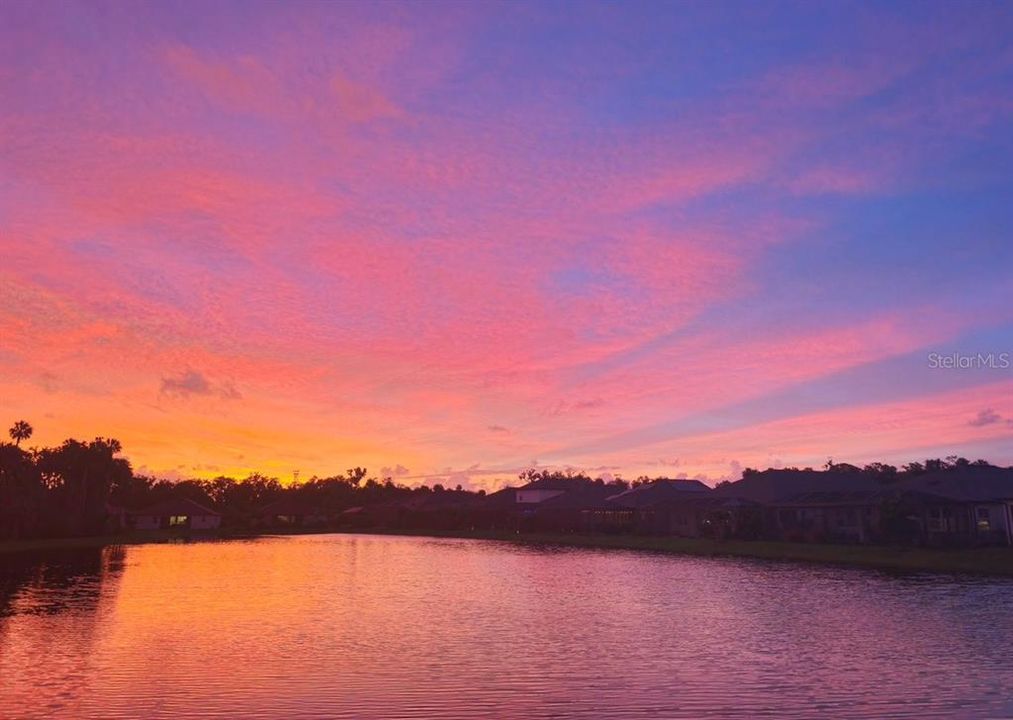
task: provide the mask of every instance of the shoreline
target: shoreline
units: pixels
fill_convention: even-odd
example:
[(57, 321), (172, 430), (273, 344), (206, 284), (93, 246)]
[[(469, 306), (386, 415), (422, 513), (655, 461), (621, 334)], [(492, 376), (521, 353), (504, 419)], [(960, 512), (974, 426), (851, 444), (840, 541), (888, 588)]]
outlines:
[(698, 557), (726, 557), (865, 568), (892, 571), (1013, 577), (1013, 547), (989, 547), (966, 549), (936, 549), (889, 546), (809, 544), (768, 541), (720, 540), (658, 536), (548, 533), (518, 533), (506, 531), (434, 531), (383, 529), (357, 530), (315, 529), (265, 532), (216, 532), (185, 534), (156, 531), (107, 536), (0, 541), (0, 555), (96, 548), (107, 546), (180, 542), (224, 541), (317, 534), (350, 534), (386, 536), (406, 536), (496, 541), (532, 546), (562, 547), (640, 551)]

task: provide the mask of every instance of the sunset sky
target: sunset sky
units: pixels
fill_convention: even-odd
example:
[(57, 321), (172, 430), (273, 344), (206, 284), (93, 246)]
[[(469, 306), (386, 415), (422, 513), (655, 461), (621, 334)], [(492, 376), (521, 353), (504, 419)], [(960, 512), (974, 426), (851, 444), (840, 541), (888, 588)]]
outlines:
[[(962, 455), (1013, 464), (1013, 370), (1000, 361), (1013, 339), (1013, 3), (309, 3), (244, 3), (0, 3), (0, 423), (29, 420), (38, 445), (99, 435), (117, 437), (137, 470), (172, 477), (264, 472), (288, 480), (363, 465), (408, 484), (440, 481), (492, 489), (528, 466), (575, 467), (599, 474), (735, 477), (743, 468)], [(934, 368), (929, 354), (994, 354), (996, 367)]]

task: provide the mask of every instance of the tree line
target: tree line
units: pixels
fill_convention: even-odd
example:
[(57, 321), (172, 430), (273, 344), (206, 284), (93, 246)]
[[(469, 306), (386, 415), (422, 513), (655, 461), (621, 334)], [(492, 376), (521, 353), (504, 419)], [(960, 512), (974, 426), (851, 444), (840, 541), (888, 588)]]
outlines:
[(255, 473), (241, 479), (223, 476), (207, 479), (168, 480), (135, 473), (127, 459), (119, 456), (123, 448), (117, 440), (99, 437), (87, 442), (70, 439), (55, 447), (25, 449), (21, 444), (32, 437), (33, 428), (27, 421), (18, 421), (8, 430), (12, 441), (0, 443), (0, 538), (63, 537), (101, 534), (110, 530), (110, 509), (139, 509), (171, 499), (188, 499), (222, 513), (224, 523), (234, 527), (248, 526), (264, 506), (287, 497), (296, 497), (313, 507), (333, 510), (405, 499), (417, 494), (452, 493), (464, 496), (483, 496), (486, 491), (468, 492), (459, 485), (452, 489), (440, 484), (412, 487), (370, 475), (366, 468), (352, 467), (343, 475), (312, 478), (283, 485), (277, 478)]
[[(116, 439), (98, 437), (88, 442), (69, 439), (56, 447), (26, 448), (21, 445), (32, 437), (33, 427), (22, 419), (9, 428), (10, 442), (0, 442), (0, 539), (97, 535), (110, 531), (110, 509), (139, 509), (167, 500), (186, 498), (222, 513), (224, 524), (239, 528), (252, 526), (263, 507), (285, 498), (297, 498), (310, 507), (336, 512), (353, 507), (395, 502), (441, 494), (445, 499), (471, 500), (485, 495), (485, 490), (473, 491), (436, 484), (410, 487), (387, 478), (379, 479), (361, 467), (350, 468), (343, 474), (283, 484), (276, 478), (255, 473), (241, 479), (222, 476), (209, 479), (168, 480), (135, 473), (127, 459), (120, 457), (122, 446)], [(822, 469), (839, 472), (858, 472), (872, 475), (885, 484), (928, 471), (989, 463), (952, 457), (905, 465), (901, 469), (878, 462), (862, 467), (830, 461)], [(595, 477), (573, 470), (528, 469), (519, 475), (520, 483), (560, 480), (578, 484), (609, 486), (617, 492), (657, 480), (642, 476), (630, 482), (618, 477)], [(759, 471), (746, 467), (743, 477)]]

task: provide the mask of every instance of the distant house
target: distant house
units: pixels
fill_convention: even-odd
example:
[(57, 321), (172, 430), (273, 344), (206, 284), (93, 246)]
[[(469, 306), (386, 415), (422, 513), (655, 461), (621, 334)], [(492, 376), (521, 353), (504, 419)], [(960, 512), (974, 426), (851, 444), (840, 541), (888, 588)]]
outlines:
[(701, 535), (705, 518), (704, 506), (695, 501), (709, 496), (713, 490), (698, 480), (678, 479), (659, 479), (608, 497), (608, 503), (615, 508), (626, 510), (630, 515), (630, 526), (634, 531), (647, 534), (661, 534), (693, 537)]
[(163, 501), (139, 510), (128, 513), (130, 524), (134, 529), (143, 530), (168, 529), (210, 530), (220, 528), (221, 520), (220, 514), (191, 500), (182, 498)]
[(270, 527), (317, 527), (327, 524), (331, 519), (331, 515), (314, 503), (304, 498), (294, 497), (284, 497), (263, 507), (258, 513), (261, 523)]
[(658, 479), (637, 486), (612, 496), (612, 501), (631, 508), (656, 506), (663, 499), (684, 499), (691, 496), (697, 496), (711, 492), (711, 488), (698, 480), (682, 479)]
[(715, 489), (715, 497), (762, 506), (758, 520), (759, 534), (775, 539), (813, 541), (841, 540), (866, 542), (878, 534), (882, 486), (873, 478), (862, 473), (806, 470), (771, 470), (747, 474), (740, 480)]
[(758, 502), (734, 497), (722, 497), (712, 493), (703, 497), (693, 498), (689, 504), (695, 515), (697, 524), (695, 535), (721, 539), (731, 538), (744, 539), (756, 539), (763, 536), (763, 521), (764, 509)]
[(518, 522), (518, 508), (522, 507), (516, 500), (517, 488), (508, 487), (484, 496), (473, 511), (474, 523), (476, 527), (488, 529), (516, 529)]
[(588, 481), (583, 478), (543, 478), (528, 483), (514, 490), (514, 498), (516, 503), (522, 505), (536, 505), (569, 492), (580, 489), (587, 485)]
[(555, 477), (538, 479), (518, 488), (508, 487), (486, 495), (469, 510), (474, 526), (489, 529), (560, 531), (629, 529), (633, 513), (627, 509), (609, 504), (606, 500), (617, 492), (617, 487), (582, 477)]
[(631, 529), (634, 512), (608, 502), (608, 498), (616, 493), (616, 487), (585, 481), (569, 489), (522, 510), (522, 525), (530, 529), (550, 531), (616, 531)]
[(979, 545), (996, 544), (1013, 545), (1013, 469), (982, 465), (971, 465), (927, 473), (907, 479), (897, 484), (894, 490), (898, 515), (914, 524), (926, 545)]
[(746, 475), (741, 480), (714, 490), (715, 496), (755, 502), (762, 506), (762, 531), (764, 536), (789, 540), (874, 543), (879, 542), (912, 542), (928, 545), (962, 545), (1013, 544), (1013, 470), (984, 465), (968, 465), (935, 471), (884, 484), (860, 472), (820, 472), (809, 470), (772, 470)]
[(777, 518), (782, 534), (789, 539), (802, 539), (810, 541), (819, 541), (868, 543), (881, 539), (882, 510), (885, 494), (879, 487), (872, 489), (844, 490), (824, 490), (802, 493), (777, 503)]

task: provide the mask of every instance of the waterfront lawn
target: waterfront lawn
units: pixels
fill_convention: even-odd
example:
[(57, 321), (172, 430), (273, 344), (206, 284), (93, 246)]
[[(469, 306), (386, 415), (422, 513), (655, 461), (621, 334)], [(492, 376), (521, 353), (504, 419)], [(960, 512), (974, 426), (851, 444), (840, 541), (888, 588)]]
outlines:
[(597, 548), (615, 548), (712, 557), (737, 557), (856, 566), (914, 572), (961, 573), (1013, 576), (1013, 547), (991, 547), (967, 549), (938, 549), (886, 546), (814, 544), (765, 541), (719, 540), (654, 536), (602, 535), (527, 534), (504, 537), (513, 542)]

